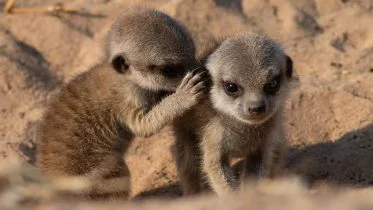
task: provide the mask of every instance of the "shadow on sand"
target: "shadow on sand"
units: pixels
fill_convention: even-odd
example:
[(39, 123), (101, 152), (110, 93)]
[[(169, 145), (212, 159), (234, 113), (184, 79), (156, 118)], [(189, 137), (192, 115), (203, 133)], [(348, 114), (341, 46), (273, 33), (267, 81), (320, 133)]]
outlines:
[[(333, 142), (319, 143), (299, 148), (291, 148), (286, 157), (286, 168), (291, 172), (305, 178), (311, 185), (320, 182), (325, 182), (334, 185), (360, 187), (365, 187), (373, 185), (373, 123), (360, 129), (349, 132)], [(182, 196), (182, 192), (177, 182), (166, 186), (139, 193), (132, 199), (139, 200), (147, 198), (173, 198)], [(35, 148), (26, 144), (20, 143), (18, 150), (25, 156), (30, 157), (30, 162), (35, 163)], [(235, 166), (236, 170), (240, 170), (240, 161)]]
[[(365, 187), (373, 185), (373, 123), (363, 128), (353, 131), (347, 133), (340, 138), (333, 142), (321, 143), (311, 145), (301, 148), (291, 148), (286, 157), (286, 168), (291, 172), (305, 178), (311, 185), (321, 181), (334, 185), (360, 187)], [(133, 199), (156, 198), (170, 198), (182, 196), (181, 190), (176, 183), (168, 186), (165, 186), (140, 193)], [(235, 165), (236, 170), (240, 170), (240, 162)]]
[(287, 155), (287, 168), (292, 172), (306, 178), (311, 184), (320, 181), (336, 185), (363, 187), (373, 185), (373, 123), (360, 129), (349, 132), (333, 142), (319, 143), (306, 146), (302, 148), (292, 148)]

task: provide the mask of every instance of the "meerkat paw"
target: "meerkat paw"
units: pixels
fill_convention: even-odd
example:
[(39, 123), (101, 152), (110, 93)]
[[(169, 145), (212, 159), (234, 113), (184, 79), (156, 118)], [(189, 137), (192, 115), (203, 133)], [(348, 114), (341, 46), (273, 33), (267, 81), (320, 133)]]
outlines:
[(202, 72), (194, 74), (193, 72), (189, 72), (185, 77), (175, 92), (180, 95), (182, 100), (191, 102), (191, 106), (196, 104), (201, 100), (203, 95), (204, 95), (208, 81), (207, 77), (205, 76), (207, 72)]

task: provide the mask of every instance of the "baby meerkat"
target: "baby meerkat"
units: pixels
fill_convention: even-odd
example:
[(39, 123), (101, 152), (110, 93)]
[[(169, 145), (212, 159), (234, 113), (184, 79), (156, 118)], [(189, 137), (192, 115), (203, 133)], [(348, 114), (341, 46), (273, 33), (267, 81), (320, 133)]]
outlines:
[[(244, 158), (244, 168), (242, 176), (244, 179), (255, 170), (258, 178), (273, 177), (281, 165), (282, 155), (286, 147), (286, 142), (283, 134), (282, 121), (282, 109), (285, 99), (289, 92), (289, 83), (292, 76), (292, 59), (284, 53), (280, 45), (266, 36), (249, 33), (243, 33), (224, 40), (220, 45), (208, 58), (206, 62), (206, 67), (211, 75), (212, 85), (210, 92), (210, 97), (191, 111), (193, 115), (183, 116), (175, 127), (177, 139), (177, 165), (181, 184), (185, 194), (193, 194), (200, 191), (201, 169), (206, 173), (210, 186), (219, 195), (226, 194), (239, 186), (240, 181), (237, 174), (230, 165), (231, 158)], [(180, 133), (190, 133), (185, 138)]]
[[(37, 154), (38, 164), (43, 172), (52, 178), (65, 177), (86, 177), (94, 183), (86, 198), (95, 198), (106, 192), (113, 191), (104, 196), (112, 197), (127, 196), (130, 189), (128, 183), (130, 173), (123, 159), (123, 155), (134, 137), (146, 137), (159, 131), (168, 124), (198, 103), (205, 90), (203, 73), (194, 74), (189, 72), (199, 65), (195, 58), (195, 46), (190, 34), (183, 25), (164, 13), (152, 9), (142, 8), (134, 8), (129, 12), (122, 14), (114, 23), (108, 36), (108, 54), (109, 62), (105, 61), (86, 72), (78, 76), (61, 89), (51, 102), (41, 125), (40, 138), (37, 144)], [(120, 179), (128, 184), (119, 183)]]

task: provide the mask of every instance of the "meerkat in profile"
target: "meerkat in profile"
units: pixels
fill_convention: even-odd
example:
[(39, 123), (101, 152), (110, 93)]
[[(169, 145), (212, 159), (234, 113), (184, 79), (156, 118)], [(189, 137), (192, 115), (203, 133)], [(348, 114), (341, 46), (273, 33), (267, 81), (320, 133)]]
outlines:
[(283, 134), (282, 121), (282, 109), (285, 99), (289, 92), (289, 83), (292, 76), (292, 59), (284, 53), (280, 45), (266, 36), (249, 33), (243, 33), (227, 39), (209, 56), (206, 62), (206, 67), (211, 75), (212, 83), (209, 99), (205, 100), (194, 108), (191, 114), (182, 117), (175, 126), (177, 145), (176, 159), (181, 185), (185, 194), (194, 194), (200, 192), (201, 174), (205, 173), (212, 189), (219, 195), (223, 195), (237, 188), (242, 181), (230, 165), (230, 159), (235, 158), (244, 158), (244, 164), (242, 178), (244, 179), (253, 172), (260, 178), (273, 177), (281, 165), (282, 155), (287, 145)]
[(189, 33), (183, 25), (164, 13), (152, 9), (142, 8), (134, 8), (118, 17), (109, 32), (107, 49), (109, 62), (105, 61), (73, 79), (51, 101), (41, 125), (40, 136), (37, 147), (37, 154), (38, 164), (43, 172), (49, 177), (86, 177), (95, 184), (89, 192), (87, 197), (93, 197), (112, 187), (115, 191), (108, 194), (109, 197), (126, 196), (130, 190), (128, 185), (110, 180), (120, 180), (127, 182), (130, 175), (127, 166), (123, 160), (123, 155), (134, 137), (146, 137), (159, 131), (193, 106), (197, 104), (205, 90), (203, 73), (192, 74), (191, 70), (199, 65), (195, 58), (195, 50), (194, 43)]

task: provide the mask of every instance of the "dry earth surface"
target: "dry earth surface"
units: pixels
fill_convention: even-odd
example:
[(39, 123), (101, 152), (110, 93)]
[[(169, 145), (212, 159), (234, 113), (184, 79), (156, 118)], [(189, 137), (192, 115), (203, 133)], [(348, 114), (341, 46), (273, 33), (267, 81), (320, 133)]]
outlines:
[[(373, 192), (370, 188), (373, 184), (373, 0), (367, 0), (202, 0), (131, 0), (76, 0), (63, 3), (83, 8), (82, 12), (71, 14), (6, 14), (0, 11), (0, 168), (5, 177), (0, 180), (0, 206), (42, 209), (99, 209), (103, 207), (139, 209), (191, 209), (292, 209), (373, 209)], [(133, 197), (140, 202), (101, 204), (67, 201), (52, 201), (26, 202), (10, 192), (9, 184), (21, 183), (13, 180), (15, 176), (3, 171), (18, 162), (35, 163), (35, 133), (49, 97), (73, 77), (93, 65), (101, 59), (102, 52), (101, 47), (106, 33), (116, 15), (135, 3), (153, 6), (184, 22), (194, 34), (197, 46), (212, 38), (221, 38), (240, 31), (251, 31), (267, 34), (280, 42), (293, 59), (297, 76), (292, 93), (286, 107), (286, 129), (291, 148), (286, 157), (286, 165), (289, 173), (301, 176), (307, 182), (307, 189), (293, 181), (265, 184), (235, 196), (219, 199), (210, 195), (193, 198), (174, 199), (180, 196), (172, 153), (173, 137), (169, 127), (159, 134), (146, 139), (136, 139), (125, 157), (132, 174)], [(62, 1), (52, 0), (17, 0), (16, 7), (44, 6)], [(175, 201), (144, 201), (145, 197), (151, 200), (159, 197), (169, 198)], [(4, 8), (5, 0), (0, 0), (0, 10)], [(325, 190), (326, 186), (336, 186), (339, 188)]]

